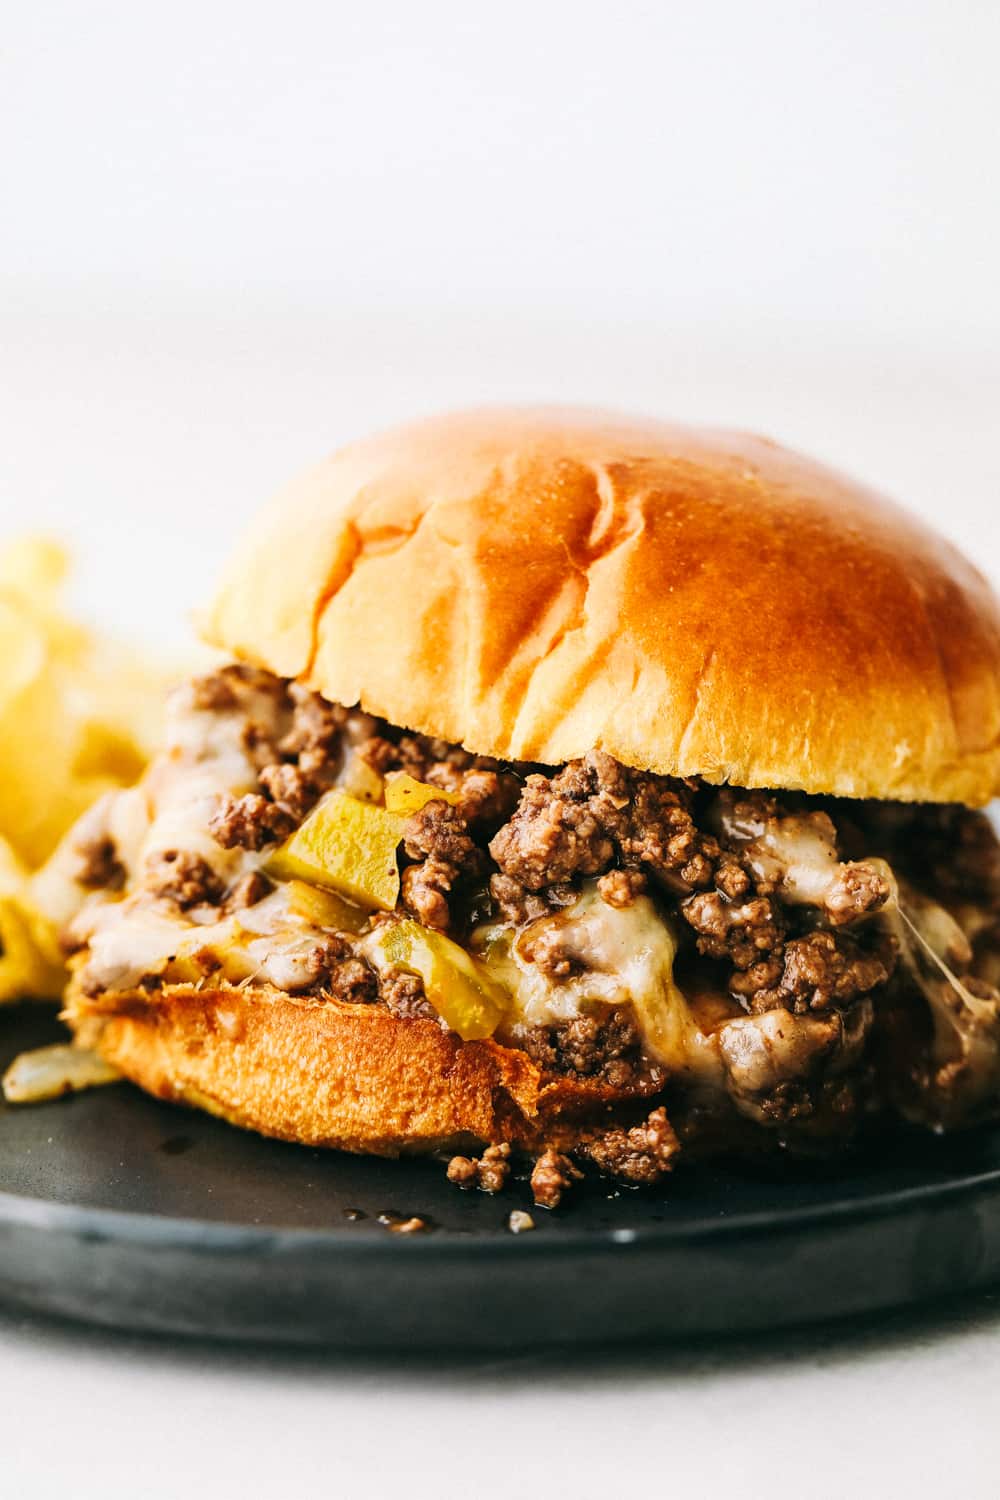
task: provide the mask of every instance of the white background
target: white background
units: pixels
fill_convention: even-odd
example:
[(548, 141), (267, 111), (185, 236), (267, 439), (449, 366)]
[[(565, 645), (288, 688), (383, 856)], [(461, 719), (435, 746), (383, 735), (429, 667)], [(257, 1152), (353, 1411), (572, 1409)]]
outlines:
[[(990, 0), (929, 3), (465, 4), (23, 3), (4, 6), (0, 34), (0, 513), (3, 533), (46, 525), (76, 540), (79, 602), (92, 614), (169, 648), (208, 586), (245, 514), (291, 473), (351, 434), (441, 406), (496, 399), (583, 400), (768, 431), (876, 483), (922, 512), (1000, 578), (1000, 103), (1000, 8)], [(368, 1491), (484, 1495), (558, 1484), (577, 1493), (825, 1494), (995, 1494), (1000, 1319), (990, 1298), (955, 1311), (760, 1345), (553, 1360), (531, 1357), (440, 1369), (178, 1350), (0, 1320), (0, 1470), (4, 1495), (209, 1495)]]

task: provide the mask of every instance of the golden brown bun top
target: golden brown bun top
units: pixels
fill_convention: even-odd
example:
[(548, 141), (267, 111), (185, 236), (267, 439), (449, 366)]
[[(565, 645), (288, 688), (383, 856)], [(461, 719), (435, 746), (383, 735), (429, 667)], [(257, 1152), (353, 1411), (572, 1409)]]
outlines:
[(302, 677), (327, 697), (497, 757), (559, 764), (599, 746), (626, 764), (667, 774), (848, 796), (984, 803), (1000, 788), (1000, 610), (987, 582), (953, 547), (875, 492), (762, 438), (557, 409), (476, 411), (422, 422), (349, 446), (287, 489), (253, 528), (206, 619), (206, 636), (226, 651), (288, 677)]

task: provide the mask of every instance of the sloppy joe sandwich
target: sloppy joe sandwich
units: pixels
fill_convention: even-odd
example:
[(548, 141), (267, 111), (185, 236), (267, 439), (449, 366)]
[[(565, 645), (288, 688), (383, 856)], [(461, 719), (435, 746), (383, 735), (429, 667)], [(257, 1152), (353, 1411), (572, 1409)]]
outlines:
[(228, 661), (174, 693), (164, 747), (138, 786), (103, 798), (64, 844), (44, 877), (74, 959), (66, 1016), (80, 1039), (144, 1089), (274, 1137), (362, 1153), (448, 1152), (455, 1181), (496, 1189), (520, 1152), (533, 1159), (537, 1200), (552, 1205), (586, 1162), (630, 1182), (653, 1183), (683, 1158), (717, 1150), (838, 1149), (862, 1129), (900, 1120), (949, 1129), (999, 1113), (1000, 1088), (1000, 851), (984, 807), (1000, 786), (1000, 612), (985, 579), (943, 539), (865, 487), (764, 439), (577, 411), (476, 411), (421, 423), (346, 448), (283, 493), (250, 533), (204, 618), (204, 633)]

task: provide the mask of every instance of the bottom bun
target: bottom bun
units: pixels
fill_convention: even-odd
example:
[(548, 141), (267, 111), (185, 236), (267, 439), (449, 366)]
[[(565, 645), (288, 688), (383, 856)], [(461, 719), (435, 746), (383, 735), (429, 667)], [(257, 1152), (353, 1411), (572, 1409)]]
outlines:
[(508, 1141), (531, 1150), (554, 1144), (564, 1149), (614, 1121), (617, 1105), (635, 1104), (643, 1090), (618, 1091), (594, 1081), (551, 1077), (543, 1073), (525, 1052), (487, 1040), (464, 1042), (429, 1019), (395, 1017), (383, 1007), (297, 997), (269, 987), (165, 985), (160, 990), (85, 996), (75, 983), (69, 991), (65, 1016), (79, 1039), (149, 1093), (168, 1101), (186, 1103), (261, 1134), (306, 1145), (388, 1156)]

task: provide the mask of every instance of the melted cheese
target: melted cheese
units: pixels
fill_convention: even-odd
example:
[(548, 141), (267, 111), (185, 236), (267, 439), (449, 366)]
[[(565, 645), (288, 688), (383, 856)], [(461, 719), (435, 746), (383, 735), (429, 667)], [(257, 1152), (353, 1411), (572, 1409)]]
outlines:
[[(138, 874), (150, 858), (173, 849), (200, 855), (229, 884), (260, 863), (259, 857), (241, 849), (224, 850), (210, 832), (210, 821), (222, 794), (240, 796), (256, 788), (257, 769), (244, 738), (248, 712), (243, 707), (229, 711), (200, 711), (192, 707), (189, 689), (181, 689), (172, 696), (168, 705), (166, 749), (149, 770), (144, 785), (152, 814), (145, 838), (137, 850), (133, 870)], [(256, 720), (266, 726), (274, 717), (273, 702), (261, 694)]]
[(309, 986), (316, 978), (309, 960), (317, 939), (325, 935), (293, 904), (291, 887), (283, 884), (257, 905), (212, 922), (185, 919), (165, 902), (138, 904), (123, 902), (91, 908), (92, 918), (89, 940), (88, 974), (98, 986), (111, 990), (129, 990), (151, 975), (184, 982), (217, 973), (234, 984), (261, 979), (291, 993)]
[[(718, 1075), (720, 1069), (716, 1036), (702, 1030), (673, 976), (677, 942), (669, 925), (647, 896), (637, 897), (629, 907), (618, 909), (604, 902), (592, 882), (573, 906), (530, 925), (511, 942), (506, 932), (484, 929), (479, 936), (489, 968), (511, 993), (511, 1019), (506, 1029), (515, 1040), (519, 1028), (560, 1024), (600, 1007), (632, 1007), (648, 1053), (673, 1072), (703, 1079)], [(530, 953), (548, 928), (575, 969), (567, 978), (552, 977), (530, 959)]]
[[(823, 908), (836, 892), (846, 868), (839, 860), (833, 825), (824, 813), (791, 814), (772, 818), (761, 818), (729, 812), (722, 817), (722, 826), (729, 839), (742, 847), (743, 856), (758, 880), (771, 882), (780, 889), (782, 899), (788, 904)], [(883, 860), (871, 859), (865, 861), (866, 866), (877, 869), (892, 882), (891, 872)]]

